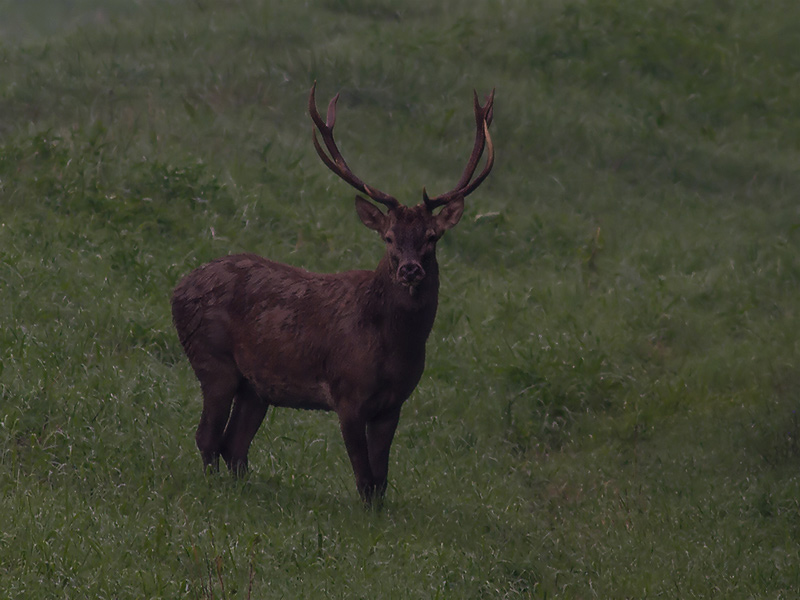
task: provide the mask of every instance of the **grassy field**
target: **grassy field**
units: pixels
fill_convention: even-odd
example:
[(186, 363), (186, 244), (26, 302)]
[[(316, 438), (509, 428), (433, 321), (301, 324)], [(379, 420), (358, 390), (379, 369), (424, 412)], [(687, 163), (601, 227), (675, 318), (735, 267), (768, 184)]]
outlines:
[[(794, 0), (486, 1), (377, 0), (108, 2), (0, 1), (0, 473), (0, 598), (796, 598), (800, 592), (800, 112), (800, 6)], [(471, 92), (497, 89), (493, 130), (498, 162), (489, 180), (468, 201), (464, 220), (441, 242), (442, 292), (425, 375), (406, 406), (393, 448), (387, 502), (381, 513), (363, 510), (334, 416), (287, 410), (271, 411), (253, 445), (250, 477), (240, 482), (223, 473), (204, 478), (192, 435), (200, 413), (199, 390), (170, 323), (169, 294), (180, 276), (213, 257), (246, 250), (321, 272), (376, 265), (382, 242), (356, 219), (351, 190), (327, 171), (314, 154), (305, 102), (314, 79), (321, 100), (341, 91), (337, 132), (345, 156), (363, 178), (412, 205), (423, 187), (436, 194), (455, 184), (472, 144)]]

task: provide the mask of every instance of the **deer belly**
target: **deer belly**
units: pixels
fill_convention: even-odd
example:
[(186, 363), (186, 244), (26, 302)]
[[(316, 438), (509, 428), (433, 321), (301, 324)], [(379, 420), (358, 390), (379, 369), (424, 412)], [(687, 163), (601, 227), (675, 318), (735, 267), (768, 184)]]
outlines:
[(313, 410), (333, 410), (334, 406), (329, 387), (326, 383), (311, 380), (303, 381), (283, 381), (277, 380), (268, 382), (267, 381), (249, 381), (263, 400), (274, 406)]

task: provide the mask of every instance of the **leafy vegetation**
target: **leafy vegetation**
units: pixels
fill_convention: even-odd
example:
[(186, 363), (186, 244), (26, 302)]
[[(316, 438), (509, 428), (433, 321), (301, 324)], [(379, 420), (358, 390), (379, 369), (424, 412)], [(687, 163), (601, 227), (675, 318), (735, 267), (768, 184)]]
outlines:
[[(800, 38), (795, 34), (800, 8), (787, 0), (613, 2), (492, 0), (482, 3), (353, 0), (188, 2), (0, 2), (0, 423), (0, 586), (4, 597), (174, 598), (419, 597), (796, 597), (800, 589), (800, 428), (797, 412), (800, 395), (800, 209)], [(367, 513), (359, 504), (334, 417), (285, 409), (271, 412), (253, 445), (250, 477), (203, 476), (192, 436), (199, 414), (199, 391), (171, 327), (168, 300), (178, 277), (217, 255), (246, 250), (318, 271), (373, 267), (381, 243), (356, 220), (349, 189), (319, 164), (311, 143), (305, 98), (314, 79), (321, 98), (341, 91), (337, 136), (354, 169), (381, 188), (415, 204), (423, 184), (434, 193), (452, 187), (471, 148), (471, 93), (498, 88), (493, 134), (499, 158), (491, 178), (468, 202), (466, 218), (441, 242), (442, 296), (424, 378), (405, 408), (394, 447), (385, 510)]]

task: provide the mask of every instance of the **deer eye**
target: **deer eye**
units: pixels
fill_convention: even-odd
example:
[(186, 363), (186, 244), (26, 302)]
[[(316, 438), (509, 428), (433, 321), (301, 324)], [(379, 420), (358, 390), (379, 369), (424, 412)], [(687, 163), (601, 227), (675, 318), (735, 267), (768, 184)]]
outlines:
[(427, 241), (430, 243), (434, 243), (438, 241), (438, 237), (435, 232), (431, 231), (430, 231), (428, 232), (427, 233)]
[(385, 242), (390, 245), (394, 243), (394, 239), (392, 235), (387, 234), (384, 238)]

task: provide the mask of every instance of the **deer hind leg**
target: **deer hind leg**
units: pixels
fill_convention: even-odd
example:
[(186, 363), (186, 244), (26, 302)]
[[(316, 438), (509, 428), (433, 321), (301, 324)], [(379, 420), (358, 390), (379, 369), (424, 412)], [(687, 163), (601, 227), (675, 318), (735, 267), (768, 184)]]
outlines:
[(197, 446), (201, 454), (205, 468), (218, 469), (225, 427), (230, 415), (232, 402), (239, 385), (241, 377), (233, 361), (209, 360), (198, 366), (195, 365), (195, 373), (200, 381), (203, 397), (203, 408), (201, 418), (195, 436)]
[(266, 414), (269, 403), (260, 397), (253, 388), (246, 380), (242, 380), (236, 393), (231, 414), (224, 432), (221, 450), (222, 455), (230, 470), (236, 474), (244, 474), (247, 469), (248, 461), (247, 456), (252, 441)]

